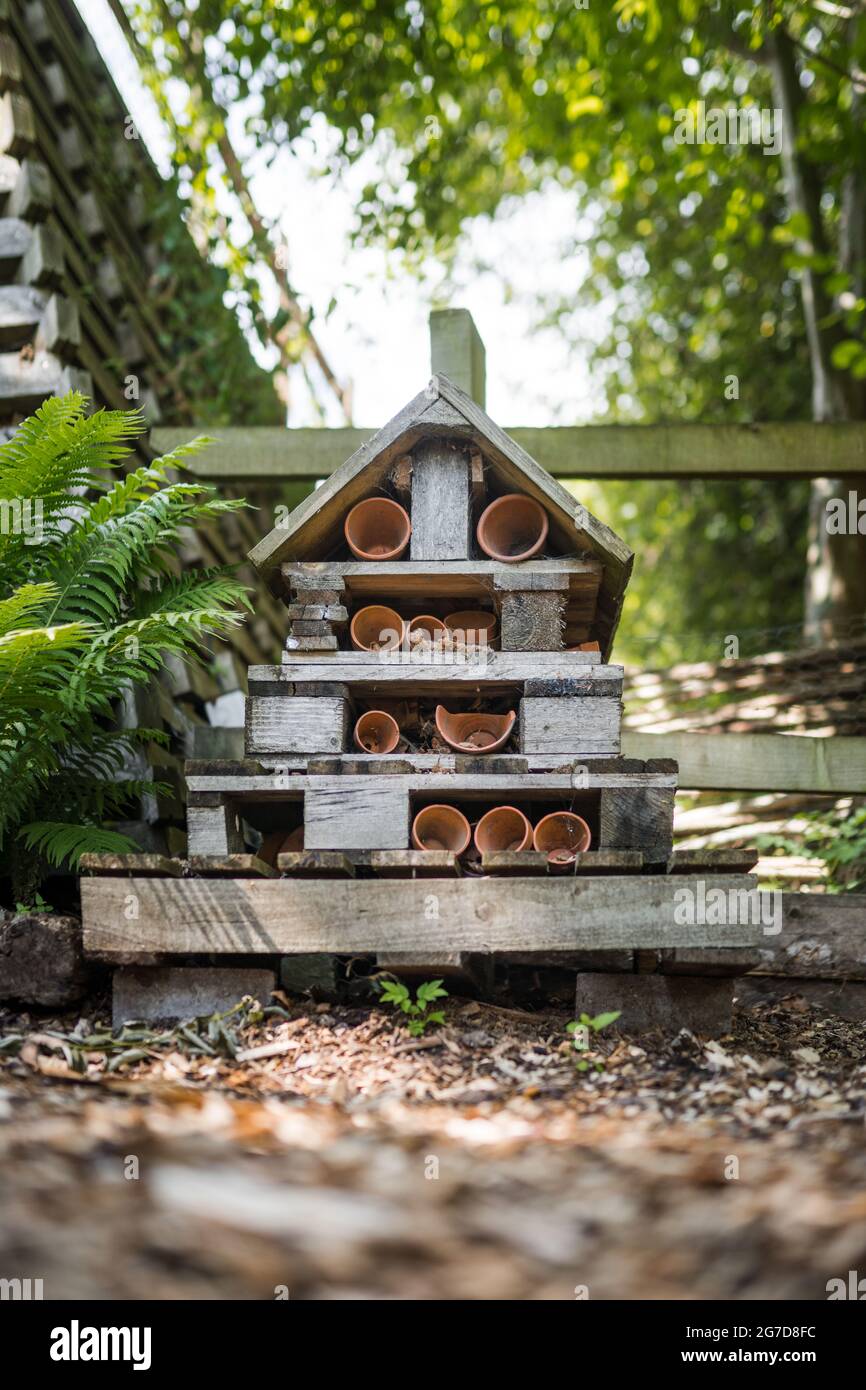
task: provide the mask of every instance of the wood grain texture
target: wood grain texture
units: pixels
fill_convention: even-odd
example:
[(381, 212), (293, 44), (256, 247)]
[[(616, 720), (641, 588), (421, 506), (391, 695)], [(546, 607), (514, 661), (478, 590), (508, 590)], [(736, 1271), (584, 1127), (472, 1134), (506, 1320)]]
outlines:
[(680, 781), (684, 789), (749, 790), (821, 793), (862, 793), (866, 785), (866, 736), (826, 738), (769, 734), (695, 734), (683, 733), (641, 734), (626, 730), (623, 735), (623, 751), (629, 756), (652, 757), (656, 748), (677, 759), (680, 765)]
[(655, 854), (665, 850), (664, 858), (667, 863), (672, 847), (673, 814), (675, 791), (671, 788), (643, 787), (604, 790), (601, 795), (599, 848), (637, 849)]
[[(544, 427), (506, 426), (508, 435), (554, 477), (572, 479), (760, 478), (866, 476), (866, 425), (862, 422), (819, 423), (791, 421), (736, 424), (589, 425)], [(190, 472), (213, 481), (284, 481), (320, 479), (334, 472), (347, 457), (372, 438), (374, 431), (348, 428), (327, 429), (235, 426), (220, 428), (214, 445), (189, 460)], [(155, 448), (162, 453), (188, 440), (188, 429), (172, 425), (151, 431)]]
[(209, 806), (187, 804), (188, 852), (190, 856), (223, 856), (244, 852), (244, 841), (235, 809), (230, 802), (224, 801), (221, 805)]
[(500, 632), (502, 651), (520, 651), (531, 652), (546, 651), (557, 652), (563, 649), (565, 609), (562, 593), (556, 591), (509, 591), (501, 593)]
[(304, 795), (304, 849), (407, 849), (409, 842), (409, 791), (397, 783), (397, 779), (382, 781), (368, 779), (312, 779)]
[[(381, 880), (328, 881), (185, 879), (83, 879), (81, 885), (85, 950), (115, 952), (276, 954), (297, 952), (444, 951), (560, 951), (612, 949), (670, 949), (680, 946), (754, 946), (761, 929), (749, 921), (719, 926), (681, 924), (677, 919), (674, 878), (649, 876), (608, 878), (446, 879), (436, 882), (408, 879), (398, 886)], [(750, 879), (732, 876), (708, 881), (708, 887), (749, 889)], [(129, 922), (123, 908), (130, 892), (138, 899), (138, 919)]]
[(443, 439), (430, 439), (418, 444), (413, 452), (410, 555), (413, 562), (436, 560), (461, 560), (469, 557), (471, 526), (471, 512), (468, 455)]
[[(577, 697), (542, 698), (532, 697), (520, 701), (520, 750), (525, 754), (591, 756), (619, 754), (622, 707), (621, 700), (604, 697), (587, 698)], [(622, 848), (640, 848), (635, 845)]]
[(346, 745), (349, 715), (347, 701), (340, 698), (287, 696), (249, 696), (246, 702), (246, 753), (253, 757), (261, 754), (342, 752)]

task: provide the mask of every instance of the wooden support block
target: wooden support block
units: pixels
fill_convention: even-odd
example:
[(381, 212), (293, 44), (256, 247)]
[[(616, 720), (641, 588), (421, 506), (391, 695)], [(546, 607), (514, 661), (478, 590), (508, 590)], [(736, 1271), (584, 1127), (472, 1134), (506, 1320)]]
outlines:
[(655, 974), (587, 973), (578, 974), (576, 985), (575, 1011), (577, 1016), (584, 1012), (593, 1017), (602, 1012), (621, 1010), (621, 1016), (615, 1025), (621, 1032), (631, 1035), (654, 1031), (676, 1035), (683, 1027), (699, 1036), (716, 1037), (730, 1030), (734, 985), (731, 978), (702, 979)]
[(329, 633), (318, 636), (300, 636), (290, 635), (286, 640), (286, 650), (284, 656), (290, 656), (296, 653), (336, 652), (338, 648), (337, 636)]
[(3, 32), (0, 36), (0, 92), (5, 93), (19, 88), (21, 83), (21, 69), (20, 52), (17, 42), (8, 34)]
[[(621, 697), (622, 691), (622, 667), (593, 668), (588, 666), (584, 674), (577, 676), (555, 676), (529, 679), (525, 682), (524, 695), (528, 697), (560, 698), (565, 697), (590, 697), (602, 695)], [(594, 677), (594, 671), (602, 668), (605, 673), (604, 681), (597, 681)]]
[(349, 688), (347, 684), (338, 682), (319, 681), (321, 682), (296, 682), (293, 687), (288, 693), (298, 696), (319, 698), (324, 697), (339, 698), (349, 700)]
[[(345, 606), (336, 602), (326, 603), (319, 603), (299, 602), (288, 605), (287, 610), (288, 617), (293, 623), (297, 620), (304, 621), (316, 621), (337, 624), (345, 624), (348, 620), (348, 612)], [(297, 630), (293, 625), (293, 632)]]
[[(582, 698), (563, 697), (557, 698), (530, 697), (520, 701), (520, 749), (523, 754), (572, 754), (576, 757), (619, 754), (622, 711), (622, 701), (610, 697)], [(618, 846), (624, 848), (634, 848), (638, 846)]]
[(203, 877), (253, 877), (274, 878), (278, 877), (278, 872), (255, 854), (237, 853), (223, 856), (198, 854), (190, 856), (188, 863), (192, 874)]
[(693, 949), (681, 948), (674, 950), (659, 952), (659, 969), (665, 974), (707, 977), (742, 976), (760, 964), (760, 954), (758, 950), (714, 948)]
[(316, 591), (327, 590), (340, 595), (345, 591), (345, 582), (341, 573), (324, 567), (320, 569), (299, 569), (295, 564), (288, 563), (281, 565), (281, 573), (287, 592), (296, 591), (299, 595), (306, 591)]
[(329, 637), (333, 635), (331, 623), (322, 619), (295, 619), (291, 622), (290, 629), (291, 639), (319, 637)]
[(187, 804), (188, 852), (190, 856), (224, 856), (244, 852), (244, 840), (237, 811), (229, 802), (222, 800), (219, 805), (210, 806)]
[(509, 850), (484, 852), (481, 857), (482, 870), (486, 874), (494, 874), (506, 876), (522, 876), (545, 875), (550, 871), (546, 854), (532, 850), (515, 851)]
[(495, 592), (557, 592), (567, 594), (571, 585), (571, 577), (566, 570), (558, 572), (554, 569), (533, 569), (530, 565), (520, 564), (511, 566), (503, 565), (495, 567), (493, 576)]
[(307, 849), (406, 849), (409, 843), (409, 797), (407, 788), (387, 784), (377, 779), (365, 778), (362, 784), (346, 786), (348, 779), (336, 778), (321, 787), (310, 786), (304, 796), (304, 844)]
[(674, 850), (668, 861), (668, 872), (674, 874), (721, 873), (725, 872), (746, 873), (755, 867), (759, 858), (758, 852), (752, 849), (697, 849), (693, 850)]
[(428, 439), (415, 448), (413, 458), (411, 518), (412, 522), (411, 560), (465, 560), (470, 554), (471, 515), (468, 460), (465, 452), (443, 439)]
[(673, 817), (675, 789), (667, 787), (638, 787), (604, 788), (601, 793), (599, 849), (638, 849), (644, 852), (645, 863), (651, 855), (653, 863), (667, 862), (672, 849)]
[(5, 279), (10, 275), (25, 253), (30, 243), (34, 230), (21, 218), (7, 217), (0, 218), (0, 273)]
[(332, 996), (336, 990), (338, 974), (338, 961), (335, 955), (324, 953), (298, 953), (281, 957), (280, 965), (280, 987), (291, 994), (304, 994), (316, 996)]
[(501, 650), (506, 651), (523, 651), (532, 652), (561, 650), (563, 646), (565, 604), (563, 595), (559, 592), (514, 591), (502, 593), (500, 616)]
[(374, 850), (369, 853), (369, 865), (380, 877), (389, 878), (426, 877), (433, 878), (458, 876), (461, 872), (459, 857), (452, 851), (423, 851), (412, 849)]
[(250, 696), (246, 702), (246, 735), (245, 748), (247, 755), (294, 753), (342, 753), (346, 743), (349, 717), (348, 702), (341, 698), (290, 696)]
[(349, 857), (337, 850), (305, 850), (301, 851), (283, 852), (277, 855), (277, 866), (281, 873), (290, 876), (312, 878), (350, 878), (355, 876), (355, 868)]
[(181, 877), (185, 868), (181, 861), (153, 853), (86, 853), (81, 856), (79, 868), (83, 871), (92, 874), (119, 877), (139, 876), (144, 877)]

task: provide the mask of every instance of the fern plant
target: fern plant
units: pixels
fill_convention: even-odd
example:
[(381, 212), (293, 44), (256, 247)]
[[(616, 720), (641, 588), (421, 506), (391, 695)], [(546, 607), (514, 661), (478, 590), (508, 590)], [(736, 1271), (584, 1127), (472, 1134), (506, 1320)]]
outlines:
[(120, 731), (114, 722), (115, 707), (130, 685), (150, 682), (168, 654), (202, 660), (205, 640), (243, 621), (240, 605), (249, 605), (244, 586), (226, 570), (179, 571), (176, 552), (183, 531), (246, 504), (216, 497), (214, 490), (186, 476), (183, 459), (208, 442), (202, 439), (123, 474), (120, 469), (145, 426), (139, 412), (101, 411), (88, 415), (85, 397), (72, 393), (46, 402), (0, 449), (0, 862), (13, 881), (13, 900), (31, 901), (47, 865), (76, 864), (84, 851), (121, 851), (136, 847), (130, 839), (104, 827), (155, 784), (123, 775), (135, 745), (163, 737), (154, 730)]

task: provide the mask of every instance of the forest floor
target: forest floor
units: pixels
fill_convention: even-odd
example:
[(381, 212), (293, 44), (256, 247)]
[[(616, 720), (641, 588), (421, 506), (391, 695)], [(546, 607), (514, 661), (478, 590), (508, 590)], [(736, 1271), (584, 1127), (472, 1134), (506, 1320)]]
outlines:
[(866, 1269), (866, 1025), (841, 1022), (793, 997), (738, 1012), (733, 1033), (707, 1044), (684, 1032), (673, 1040), (602, 1035), (597, 1049), (605, 1069), (578, 1072), (562, 1014), (531, 1014), (477, 1002), (446, 1000), (446, 1025), (417, 1040), (390, 1010), (282, 1001), (265, 1019), (241, 1009), (220, 1024), (112, 1039), (96, 1015), (82, 1019), (0, 1014), (0, 1277), (43, 1278), (45, 1298), (608, 1299), (825, 1299), (827, 1280)]

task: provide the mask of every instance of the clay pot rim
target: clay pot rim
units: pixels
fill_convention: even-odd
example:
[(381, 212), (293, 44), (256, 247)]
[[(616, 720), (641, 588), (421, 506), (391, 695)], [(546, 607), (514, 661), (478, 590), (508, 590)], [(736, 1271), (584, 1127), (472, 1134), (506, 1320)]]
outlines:
[[(346, 515), (343, 528), (346, 542), (353, 555), (359, 559), (373, 562), (386, 562), (400, 557), (405, 551), (409, 543), (412, 532), (411, 518), (405, 508), (392, 498), (375, 496), (363, 499), (354, 505)], [(389, 551), (374, 555), (360, 549), (353, 544), (349, 535), (350, 521), (357, 511), (370, 503), (382, 504), (399, 512), (405, 521), (406, 535), (401, 544)]]
[(486, 819), (499, 813), (506, 812), (512, 813), (522, 819), (525, 825), (524, 837), (518, 851), (522, 851), (532, 847), (533, 841), (533, 827), (527, 816), (516, 807), (509, 805), (494, 807), (480, 818), (475, 827), (473, 841), (476, 849), (481, 855), (485, 852), (478, 843), (478, 832)]
[(434, 810), (445, 811), (460, 817), (465, 824), (466, 832), (465, 841), (460, 849), (451, 852), (462, 855), (469, 846), (472, 840), (472, 829), (467, 818), (459, 808), (447, 803), (435, 803), (421, 807), (412, 819), (411, 835), (413, 846), (423, 851), (424, 846), (417, 843), (415, 826), (421, 816)]
[[(471, 615), (477, 617), (483, 617), (488, 620), (486, 627), (491, 636), (498, 624), (498, 619), (496, 614), (488, 610), (478, 609), (466, 609), (447, 615), (443, 621), (449, 631), (461, 630), (469, 625), (457, 623), (454, 621)], [(469, 630), (478, 630), (470, 628)]]
[[(459, 717), (459, 715), (453, 714), (440, 704), (435, 709), (435, 723), (437, 731), (452, 750), (482, 756), (494, 752), (503, 747), (511, 736), (516, 720), (516, 711), (511, 711), (503, 715), (488, 714), (486, 717), (494, 721), (509, 721), (505, 730), (494, 742), (482, 748), (452, 739), (446, 731), (440, 719), (440, 713), (449, 718)], [(479, 717), (483, 717), (485, 712), (467, 711), (466, 715), (475, 714)]]
[(369, 754), (371, 750), (364, 745), (359, 734), (360, 727), (364, 720), (372, 716), (377, 716), (392, 725), (395, 736), (392, 746), (379, 750), (377, 756), (384, 756), (394, 751), (399, 744), (401, 734), (399, 725), (394, 717), (386, 711), (375, 709), (371, 709), (363, 712), (356, 721), (353, 732), (353, 740), (359, 751)]
[[(350, 623), (350, 639), (355, 650), (374, 652), (384, 650), (397, 650), (405, 635), (406, 625), (401, 615), (394, 609), (382, 604), (371, 604), (357, 610)], [(393, 615), (398, 621), (392, 626), (401, 634), (397, 647), (377, 649), (360, 645), (356, 635), (356, 624), (361, 617), (368, 612), (376, 610)]]
[[(563, 817), (580, 822), (584, 829), (581, 839), (587, 839), (586, 846), (574, 850), (574, 854), (586, 852), (591, 842), (591, 830), (585, 819), (576, 812), (562, 811), (555, 811), (547, 814), (538, 821), (533, 831), (533, 849), (549, 856), (554, 851), (541, 848), (538, 844), (538, 832), (550, 820)], [(559, 862), (573, 862), (569, 860)]]
[[(476, 540), (482, 551), (489, 557), (501, 563), (517, 563), (533, 557), (543, 548), (549, 534), (549, 516), (542, 504), (528, 494), (518, 493), (507, 493), (495, 499), (483, 511), (476, 527)], [(516, 555), (505, 555), (488, 548), (482, 540), (484, 525), (489, 516), (504, 505), (515, 500), (524, 502), (541, 513), (541, 533), (537, 541), (528, 549)]]

